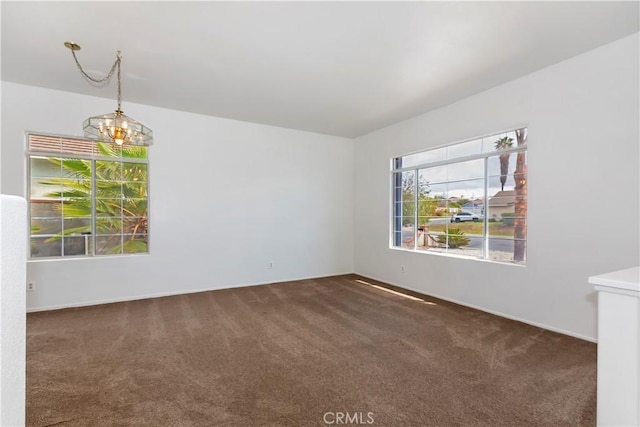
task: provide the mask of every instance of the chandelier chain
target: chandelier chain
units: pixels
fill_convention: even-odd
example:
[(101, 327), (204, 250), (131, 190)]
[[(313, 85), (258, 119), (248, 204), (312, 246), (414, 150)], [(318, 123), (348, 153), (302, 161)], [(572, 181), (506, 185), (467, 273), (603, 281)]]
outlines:
[(114, 71), (115, 73), (116, 68), (119, 64), (121, 59), (120, 51), (118, 51), (117, 57), (108, 74), (104, 78), (100, 79), (95, 78), (90, 76), (89, 74), (85, 72), (78, 60), (76, 54), (74, 50), (71, 50), (72, 54), (76, 64), (82, 75), (89, 80), (96, 83), (101, 83), (108, 82), (112, 78)]
[(120, 65), (121, 59), (121, 54), (119, 50), (117, 53), (116, 65), (117, 63), (117, 107), (118, 111), (121, 111), (121, 69)]
[(76, 55), (75, 50), (72, 49), (71, 51), (77, 67), (83, 76), (88, 80), (97, 84), (108, 83), (112, 77), (117, 68), (117, 80), (118, 84), (117, 91), (118, 111), (121, 109), (121, 74), (120, 70), (121, 56), (121, 52), (117, 50), (117, 57), (109, 72), (104, 78), (100, 79), (95, 78), (86, 73), (79, 62)]

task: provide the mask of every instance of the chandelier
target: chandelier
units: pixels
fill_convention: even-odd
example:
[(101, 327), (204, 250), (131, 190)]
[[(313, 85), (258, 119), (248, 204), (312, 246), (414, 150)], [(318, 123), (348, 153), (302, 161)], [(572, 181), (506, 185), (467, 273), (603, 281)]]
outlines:
[(71, 50), (74, 59), (78, 68), (83, 76), (88, 80), (99, 85), (108, 85), (115, 71), (117, 75), (117, 108), (114, 113), (90, 117), (83, 122), (84, 136), (89, 139), (102, 142), (106, 141), (114, 143), (120, 146), (127, 144), (137, 146), (149, 146), (153, 144), (153, 135), (152, 130), (136, 120), (125, 115), (121, 109), (121, 52), (117, 50), (116, 60), (107, 75), (101, 79), (97, 79), (90, 76), (84, 71), (76, 56), (76, 52), (82, 48), (77, 44), (70, 42), (65, 42), (64, 45)]

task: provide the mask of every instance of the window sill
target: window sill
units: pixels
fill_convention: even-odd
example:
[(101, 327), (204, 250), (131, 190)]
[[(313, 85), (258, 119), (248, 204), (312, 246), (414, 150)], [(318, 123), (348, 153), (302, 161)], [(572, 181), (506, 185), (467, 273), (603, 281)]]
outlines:
[(93, 260), (110, 259), (119, 259), (135, 257), (143, 257), (150, 256), (150, 253), (137, 253), (135, 254), (116, 254), (110, 255), (88, 256), (80, 256), (58, 257), (53, 257), (31, 258), (27, 260), (27, 263), (56, 262), (61, 261)]
[(522, 263), (517, 263), (509, 261), (500, 261), (488, 259), (480, 258), (469, 255), (458, 254), (452, 253), (447, 253), (432, 251), (423, 251), (411, 249), (401, 248), (393, 246), (390, 246), (389, 249), (395, 251), (410, 253), (414, 253), (424, 255), (428, 255), (449, 258), (468, 260), (476, 261), (498, 265), (504, 265), (518, 267), (526, 267), (526, 264)]

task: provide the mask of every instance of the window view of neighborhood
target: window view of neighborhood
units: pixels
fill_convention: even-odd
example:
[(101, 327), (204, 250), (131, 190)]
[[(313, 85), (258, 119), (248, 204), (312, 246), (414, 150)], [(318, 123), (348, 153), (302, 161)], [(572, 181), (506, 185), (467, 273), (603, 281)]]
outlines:
[(512, 131), (400, 157), (394, 158), (392, 173), (393, 189), (392, 246), (404, 249), (462, 255), (501, 262), (526, 263), (527, 183), (527, 128)]
[(31, 238), (30, 258), (127, 254), (148, 252), (148, 198), (147, 194), (148, 174), (147, 147), (124, 147), (78, 139), (37, 135), (29, 135), (29, 183)]

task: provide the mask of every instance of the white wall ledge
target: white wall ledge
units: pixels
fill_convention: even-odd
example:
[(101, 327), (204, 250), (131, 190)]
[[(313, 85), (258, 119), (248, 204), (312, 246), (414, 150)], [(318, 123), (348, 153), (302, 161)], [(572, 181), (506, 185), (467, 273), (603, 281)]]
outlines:
[(597, 402), (597, 426), (640, 426), (640, 267), (636, 267), (590, 277), (588, 282), (594, 285), (598, 293), (598, 319)]
[(616, 290), (633, 291), (640, 293), (640, 266), (628, 269), (612, 272), (590, 277), (588, 282), (591, 284), (596, 285), (596, 290), (601, 291), (616, 292)]
[(27, 203), (24, 198), (1, 194), (0, 199), (0, 426), (25, 426), (25, 397), (26, 325), (26, 280), (27, 216)]

